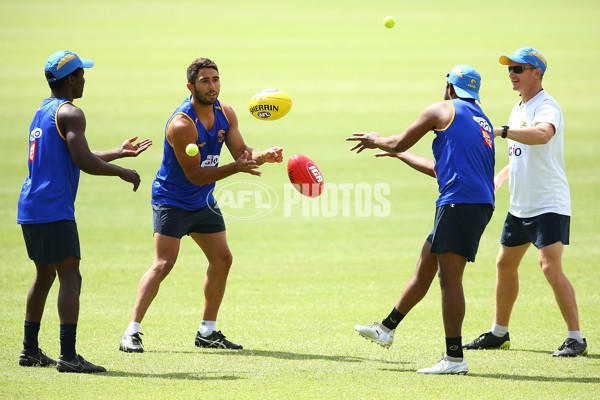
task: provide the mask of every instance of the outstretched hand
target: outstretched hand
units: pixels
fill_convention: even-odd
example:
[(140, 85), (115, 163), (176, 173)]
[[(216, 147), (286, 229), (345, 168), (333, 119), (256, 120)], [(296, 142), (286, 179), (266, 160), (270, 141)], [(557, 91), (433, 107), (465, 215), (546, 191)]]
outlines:
[(352, 137), (346, 138), (346, 141), (358, 141), (360, 142), (350, 149), (350, 151), (358, 150), (355, 152), (359, 153), (366, 149), (373, 149), (378, 147), (375, 144), (375, 139), (380, 136), (375, 132), (364, 133), (362, 132), (355, 132)]
[(251, 175), (261, 176), (261, 171), (258, 171), (259, 166), (257, 164), (255, 160), (248, 159), (249, 153), (246, 149), (243, 154), (235, 161), (235, 167), (238, 172), (243, 172), (253, 174)]
[(143, 140), (138, 143), (134, 144), (135, 140), (137, 140), (138, 136), (134, 136), (123, 143), (121, 147), (121, 153), (122, 157), (135, 157), (144, 151), (152, 145), (152, 140), (148, 138)]
[(264, 151), (264, 162), (273, 163), (280, 163), (284, 160), (283, 159), (282, 153), (283, 149), (277, 146), (271, 148)]

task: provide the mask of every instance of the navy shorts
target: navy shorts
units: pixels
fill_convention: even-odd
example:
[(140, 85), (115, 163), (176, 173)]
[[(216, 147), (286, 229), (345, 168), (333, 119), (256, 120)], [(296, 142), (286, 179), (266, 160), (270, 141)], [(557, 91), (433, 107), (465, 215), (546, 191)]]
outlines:
[(193, 211), (170, 205), (152, 205), (153, 209), (153, 218), (154, 232), (164, 235), (181, 239), (182, 237), (191, 233), (203, 233), (207, 234), (225, 231), (225, 224), (216, 202), (214, 205), (208, 206), (202, 209)]
[(531, 243), (538, 249), (555, 243), (560, 241), (565, 245), (569, 245), (570, 229), (570, 216), (553, 213), (547, 213), (528, 218), (518, 218), (508, 213), (505, 221), (501, 238), (501, 244), (508, 247), (520, 246), (524, 244)]
[(61, 220), (47, 223), (35, 224), (22, 224), (21, 226), (29, 258), (41, 266), (56, 263), (70, 256), (74, 256), (81, 259), (79, 237), (76, 222), (71, 220)]
[(463, 203), (459, 204), (451, 204), (438, 207), (436, 211), (434, 227), (427, 240), (432, 244), (430, 253), (435, 254), (440, 254), (452, 252), (464, 257), (470, 262), (474, 262), (478, 249), (480, 239), (493, 214), (493, 206), (490, 204), (470, 204)]

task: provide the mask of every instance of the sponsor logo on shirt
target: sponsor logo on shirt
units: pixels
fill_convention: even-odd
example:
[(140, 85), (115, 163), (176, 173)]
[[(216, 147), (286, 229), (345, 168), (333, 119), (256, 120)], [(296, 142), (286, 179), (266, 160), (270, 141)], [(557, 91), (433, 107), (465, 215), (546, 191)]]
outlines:
[(487, 120), (484, 118), (476, 116), (473, 116), (473, 119), (485, 130), (489, 133), (491, 133), (492, 130)]
[(208, 155), (206, 159), (201, 163), (201, 167), (213, 167), (217, 166), (219, 161), (220, 155)]
[(492, 129), (490, 125), (486, 119), (482, 117), (474, 116), (473, 115), (473, 119), (480, 125), (484, 143), (488, 147), (493, 150), (493, 144)]
[(522, 155), (522, 150), (519, 146), (518, 148), (516, 143), (508, 149), (509, 157), (512, 156), (518, 157)]
[(483, 129), (481, 129), (482, 134), (484, 142), (484, 144), (488, 146), (489, 148), (493, 150), (493, 141), (491, 136), (490, 133), (489, 133)]
[(43, 132), (40, 128), (35, 128), (30, 134), (30, 139), (29, 137), (30, 143), (29, 158), (29, 162), (33, 162), (35, 158), (36, 152), (38, 146), (38, 142), (39, 141), (35, 140), (41, 137)]

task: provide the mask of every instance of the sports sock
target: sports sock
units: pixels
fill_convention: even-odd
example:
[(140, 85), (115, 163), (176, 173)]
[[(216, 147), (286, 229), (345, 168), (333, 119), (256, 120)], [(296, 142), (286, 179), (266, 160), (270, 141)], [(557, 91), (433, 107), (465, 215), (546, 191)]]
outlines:
[(493, 323), (493, 324), (490, 330), (493, 335), (498, 337), (502, 337), (508, 333), (508, 326), (503, 326)]
[(77, 324), (60, 324), (60, 346), (61, 348), (60, 355), (62, 355), (64, 360), (69, 361), (74, 359), (77, 354), (75, 349), (76, 337)]
[(405, 316), (405, 314), (403, 314), (398, 311), (394, 308), (393, 309), (387, 318), (386, 318), (382, 321), (382, 325), (386, 327), (391, 330), (392, 330), (396, 329), (399, 324)]
[(199, 327), (199, 331), (202, 336), (207, 336), (211, 334), (212, 332), (216, 331), (216, 321), (206, 321), (202, 320), (200, 325)]
[(446, 355), (450, 357), (457, 358), (463, 358), (462, 337), (445, 337), (446, 345)]
[(32, 322), (25, 320), (24, 327), (24, 335), (23, 346), (29, 353), (33, 354), (37, 354), (39, 351), (38, 335), (39, 333), (41, 322)]
[(568, 335), (567, 338), (569, 338), (577, 340), (579, 343), (583, 343), (583, 338), (581, 332), (582, 331), (568, 331)]
[(124, 336), (127, 335), (132, 335), (139, 332), (140, 330), (140, 323), (131, 321), (128, 326), (124, 334)]

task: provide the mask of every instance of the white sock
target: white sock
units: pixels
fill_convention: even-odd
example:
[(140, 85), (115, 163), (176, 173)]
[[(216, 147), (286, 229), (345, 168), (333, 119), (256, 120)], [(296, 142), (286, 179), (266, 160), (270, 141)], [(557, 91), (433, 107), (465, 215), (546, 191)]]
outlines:
[(498, 337), (502, 337), (508, 333), (508, 326), (504, 326), (498, 325), (495, 323), (493, 323), (492, 328), (489, 330), (493, 333), (492, 334)]
[(126, 331), (124, 335), (132, 335), (139, 332), (140, 330), (140, 323), (136, 322), (130, 322)]
[(583, 343), (583, 338), (581, 332), (582, 331), (568, 331), (568, 335), (567, 338), (569, 338), (577, 340), (579, 343)]
[(199, 331), (202, 336), (207, 336), (213, 332), (216, 331), (216, 321), (208, 321), (202, 320), (200, 325), (199, 327)]

